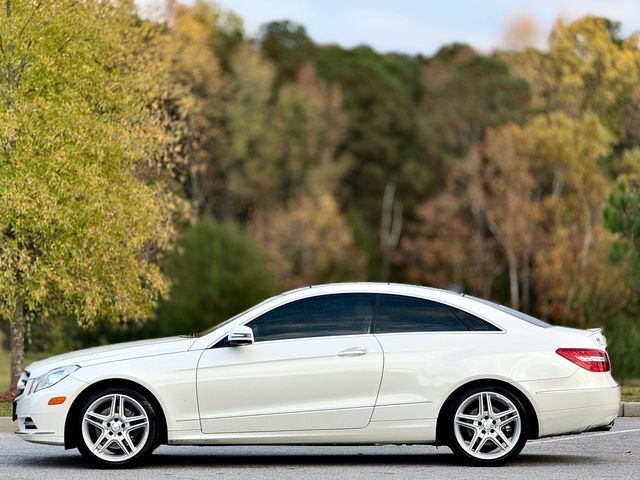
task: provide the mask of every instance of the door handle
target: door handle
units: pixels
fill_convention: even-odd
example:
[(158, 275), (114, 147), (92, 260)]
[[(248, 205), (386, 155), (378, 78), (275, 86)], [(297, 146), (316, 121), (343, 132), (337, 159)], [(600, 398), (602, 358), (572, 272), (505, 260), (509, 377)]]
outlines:
[(352, 357), (366, 355), (364, 354), (368, 353), (368, 349), (364, 347), (351, 347), (337, 353), (336, 355), (340, 357)]

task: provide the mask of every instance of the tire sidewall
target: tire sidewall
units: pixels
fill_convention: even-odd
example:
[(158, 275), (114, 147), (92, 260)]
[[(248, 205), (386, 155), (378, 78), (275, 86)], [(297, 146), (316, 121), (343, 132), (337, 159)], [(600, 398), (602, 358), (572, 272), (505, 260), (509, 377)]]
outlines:
[[(451, 403), (446, 415), (446, 432), (447, 444), (451, 450), (468, 464), (479, 466), (496, 466), (504, 464), (519, 454), (524, 447), (527, 441), (529, 433), (529, 421), (525, 407), (517, 396), (507, 389), (496, 386), (487, 386), (485, 387), (475, 387), (460, 392)], [(483, 459), (472, 456), (459, 444), (455, 434), (455, 414), (459, 406), (470, 396), (481, 392), (493, 392), (504, 396), (512, 402), (518, 411), (521, 421), (521, 429), (520, 436), (512, 450), (502, 457), (491, 459)]]
[[(138, 464), (142, 459), (151, 454), (158, 444), (158, 429), (156, 412), (154, 407), (147, 399), (144, 395), (133, 389), (126, 387), (108, 387), (96, 391), (86, 396), (82, 401), (75, 426), (74, 434), (76, 438), (76, 442), (78, 449), (83, 456), (97, 466), (103, 468), (128, 468)], [(84, 437), (82, 432), (84, 415), (91, 404), (103, 396), (111, 394), (119, 394), (126, 395), (138, 401), (145, 411), (149, 419), (149, 430), (147, 439), (143, 448), (134, 456), (125, 460), (114, 462), (107, 461), (95, 455), (85, 443)]]

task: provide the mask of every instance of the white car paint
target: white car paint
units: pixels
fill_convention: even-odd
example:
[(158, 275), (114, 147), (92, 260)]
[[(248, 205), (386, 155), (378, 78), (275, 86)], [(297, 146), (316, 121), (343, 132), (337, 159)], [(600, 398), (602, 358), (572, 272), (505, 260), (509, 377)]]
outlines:
[(198, 368), (198, 397), (203, 434), (246, 432), (345, 429), (366, 427), (372, 415), (383, 372), (383, 356), (381, 347), (374, 335), (356, 335), (261, 342), (256, 343), (249, 348), (226, 348), (208, 349), (203, 352)]
[[(344, 283), (298, 289), (269, 299), (198, 338), (176, 337), (87, 349), (36, 362), (26, 368), (30, 375), (24, 394), (17, 398), (18, 434), (28, 441), (64, 445), (67, 416), (75, 399), (97, 382), (126, 380), (142, 386), (157, 399), (166, 420), (168, 444), (435, 443), (437, 423), (443, 404), (456, 389), (477, 379), (506, 382), (524, 395), (530, 404), (539, 425), (538, 436), (577, 433), (610, 424), (617, 416), (621, 391), (609, 372), (589, 372), (554, 353), (557, 348), (605, 348), (604, 338), (597, 332), (555, 327), (542, 329), (486, 304), (452, 292), (416, 286), (367, 283)], [(368, 334), (257, 342), (248, 346), (212, 348), (233, 329), (278, 306), (311, 296), (355, 292), (403, 295), (433, 300), (469, 312), (501, 329), (492, 331)], [(76, 364), (81, 368), (53, 386), (33, 393), (34, 381), (54, 368)], [(67, 396), (62, 405), (47, 405), (50, 397)], [(26, 429), (25, 421), (29, 417), (38, 428)]]

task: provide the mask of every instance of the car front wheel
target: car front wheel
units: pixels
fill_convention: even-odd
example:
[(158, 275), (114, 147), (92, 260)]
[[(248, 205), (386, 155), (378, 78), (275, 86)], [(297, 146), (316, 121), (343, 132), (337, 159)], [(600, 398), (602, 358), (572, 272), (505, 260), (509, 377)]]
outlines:
[(478, 465), (498, 465), (506, 462), (517, 455), (522, 449), (527, 441), (528, 431), (528, 421), (524, 407), (517, 397), (507, 390), (497, 387), (483, 387), (462, 392), (453, 402), (448, 416), (449, 430), (449, 447), (457, 454), (469, 462)]
[(132, 466), (151, 453), (157, 444), (158, 429), (154, 407), (145, 397), (135, 390), (127, 388), (108, 388), (88, 396), (82, 404), (76, 430), (78, 448), (83, 456), (99, 466), (116, 468)]

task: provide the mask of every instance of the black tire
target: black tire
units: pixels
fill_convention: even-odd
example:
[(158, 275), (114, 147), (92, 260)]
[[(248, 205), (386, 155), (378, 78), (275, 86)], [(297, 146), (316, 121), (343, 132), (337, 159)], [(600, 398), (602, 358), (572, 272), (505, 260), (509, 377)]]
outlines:
[[(92, 393), (82, 400), (74, 430), (77, 447), (83, 457), (95, 465), (102, 468), (130, 468), (139, 464), (155, 450), (160, 443), (158, 423), (158, 416), (153, 405), (144, 395), (133, 389), (126, 387), (108, 387)], [(100, 438), (100, 430), (92, 425), (85, 426), (85, 416), (89, 408), (97, 402), (102, 405), (99, 401), (103, 401), (105, 406), (109, 396), (119, 396), (124, 399), (124, 407), (125, 413), (131, 413), (142, 408), (148, 419), (148, 427), (146, 431), (146, 435), (139, 433), (144, 427), (138, 428), (137, 432), (127, 432), (123, 428), (122, 432), (111, 431), (111, 427), (103, 431), (111, 436), (103, 441), (103, 445), (107, 445), (106, 452), (100, 455), (87, 443), (87, 435), (90, 439), (92, 434)], [(124, 455), (122, 449), (115, 443), (122, 435), (139, 436), (139, 441), (131, 451), (136, 453), (125, 458), (118, 458), (117, 452), (121, 452), (120, 457)], [(116, 419), (119, 429), (126, 417)], [(115, 451), (112, 458), (104, 458), (110, 450)], [(122, 439), (123, 445), (127, 442)]]
[[(519, 454), (524, 447), (528, 438), (530, 421), (527, 416), (527, 412), (519, 398), (507, 389), (497, 386), (487, 386), (470, 388), (459, 393), (453, 399), (444, 415), (445, 423), (443, 433), (446, 443), (453, 452), (467, 464), (478, 466), (496, 466), (505, 464)], [(463, 414), (467, 413), (471, 416), (475, 415), (477, 408), (484, 408), (479, 405), (475, 408), (473, 398), (480, 396), (486, 392), (492, 400), (497, 405), (493, 407), (497, 417), (500, 408), (504, 408), (505, 420), (486, 418), (477, 412), (481, 419), (468, 426), (460, 427), (457, 434), (456, 412), (467, 402), (471, 402), (459, 413)], [(479, 446), (486, 435), (491, 438), (485, 439), (485, 445), (474, 454), (472, 445)], [(506, 399), (517, 412), (509, 415), (508, 409), (503, 406), (508, 404), (502, 399)], [(518, 429), (515, 425), (517, 421), (521, 422)], [(514, 435), (518, 432), (517, 439), (508, 435)], [(499, 449), (498, 444), (504, 445)], [(465, 419), (465, 422), (473, 422)], [(496, 420), (499, 424), (495, 425)]]

